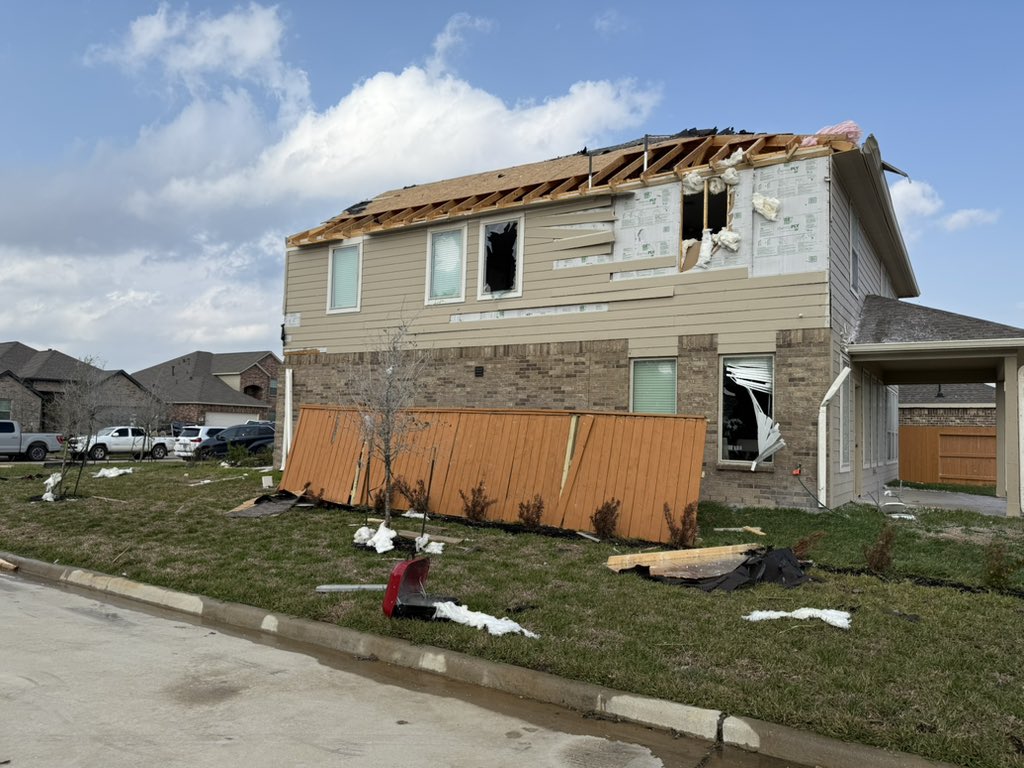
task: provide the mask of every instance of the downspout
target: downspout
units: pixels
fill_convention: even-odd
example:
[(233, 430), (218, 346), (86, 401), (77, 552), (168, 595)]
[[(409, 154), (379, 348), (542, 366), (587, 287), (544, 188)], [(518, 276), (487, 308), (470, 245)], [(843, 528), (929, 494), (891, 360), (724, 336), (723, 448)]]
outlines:
[(292, 439), (292, 426), (293, 368), (285, 368), (285, 387), (282, 450), (281, 470), (285, 470), (288, 455)]
[(828, 389), (819, 407), (818, 420), (817, 478), (817, 499), (819, 507), (825, 507), (827, 500), (827, 409), (830, 402), (851, 372), (850, 366), (845, 366)]
[(1018, 457), (1017, 471), (1018, 475), (1018, 488), (1021, 514), (1024, 514), (1024, 366), (1019, 366), (1017, 373), (1017, 405), (1018, 427), (1017, 437)]

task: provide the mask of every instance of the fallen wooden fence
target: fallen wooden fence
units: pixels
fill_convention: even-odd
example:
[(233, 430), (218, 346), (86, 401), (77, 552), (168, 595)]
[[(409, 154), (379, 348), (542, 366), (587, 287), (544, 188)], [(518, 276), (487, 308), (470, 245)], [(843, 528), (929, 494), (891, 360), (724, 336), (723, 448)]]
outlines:
[[(654, 541), (669, 540), (662, 506), (668, 502), (677, 520), (698, 502), (706, 426), (704, 417), (671, 416), (562, 411), (460, 409), (416, 409), (411, 412), (420, 427), (408, 433), (408, 446), (397, 459), (394, 472), (412, 484), (421, 479), (430, 487), (430, 511), (459, 517), (464, 514), (459, 490), (466, 494), (482, 480), (488, 497), (497, 500), (487, 513), (490, 521), (518, 522), (519, 504), (539, 494), (546, 504), (541, 524), (573, 530), (593, 531), (590, 516), (604, 500), (621, 499), (617, 536)], [(297, 494), (306, 493), (340, 505), (365, 503), (371, 490), (383, 486), (383, 463), (374, 456), (368, 474), (366, 449), (360, 434), (358, 413), (352, 408), (303, 405), (280, 488)], [(394, 499), (399, 509), (405, 506), (403, 499)]]

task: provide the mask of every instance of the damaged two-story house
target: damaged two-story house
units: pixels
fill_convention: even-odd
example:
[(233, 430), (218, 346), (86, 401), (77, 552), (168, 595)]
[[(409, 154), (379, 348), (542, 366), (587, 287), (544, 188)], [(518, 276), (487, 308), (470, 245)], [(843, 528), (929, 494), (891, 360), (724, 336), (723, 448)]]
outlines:
[(890, 200), (877, 142), (844, 132), (812, 135), (692, 132), (386, 192), (288, 240), (284, 313), (285, 398), (291, 403), (344, 404), (363, 352), (372, 350), (380, 330), (408, 320), (418, 346), (429, 358), (417, 404), (426, 406), (566, 409), (699, 415), (708, 419), (701, 497), (741, 505), (828, 507), (880, 494), (883, 484), (898, 475), (898, 388), (900, 382), (999, 381), (1002, 463), (998, 492), (1010, 496), (1009, 513), (1020, 509), (1019, 369), (1024, 360), (1024, 331), (900, 302), (920, 293)]

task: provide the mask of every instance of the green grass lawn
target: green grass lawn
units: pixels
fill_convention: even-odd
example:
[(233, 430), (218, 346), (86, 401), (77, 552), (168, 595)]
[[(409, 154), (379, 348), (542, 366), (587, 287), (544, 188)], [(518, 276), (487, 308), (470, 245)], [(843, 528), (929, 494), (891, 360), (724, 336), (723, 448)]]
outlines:
[[(759, 540), (748, 534), (712, 531), (716, 527), (760, 526), (767, 534), (761, 542), (782, 548), (819, 529), (827, 533), (809, 556), (822, 567), (811, 570), (814, 580), (792, 591), (769, 585), (726, 594), (675, 587), (607, 570), (606, 557), (646, 549), (652, 545), (592, 542), (576, 537), (554, 537), (432, 520), (428, 527), (465, 540), (432, 561), (430, 592), (457, 596), (472, 609), (513, 618), (542, 637), (494, 636), (456, 624), (386, 619), (380, 610), (380, 593), (315, 594), (313, 588), (321, 583), (383, 583), (401, 555), (356, 549), (350, 541), (363, 516), (348, 510), (305, 507), (274, 518), (228, 518), (224, 512), (261, 492), (257, 470), (140, 462), (131, 475), (107, 479), (83, 478), (77, 498), (50, 504), (29, 500), (42, 493), (42, 479), (22, 479), (34, 466), (0, 467), (0, 550), (128, 576), (133, 579), (454, 650), (606, 686), (758, 718), (824, 734), (970, 766), (1024, 766), (1024, 664), (1024, 573), (1015, 572), (1002, 592), (986, 589), (986, 561), (996, 543), (1010, 560), (1024, 558), (1024, 523), (963, 512), (923, 511), (916, 521), (897, 521), (892, 570), (885, 578), (867, 573), (864, 553), (888, 521), (873, 507), (847, 507), (834, 514), (790, 510), (735, 510), (711, 503), (700, 506), (701, 546)], [(852, 611), (852, 629), (845, 631), (814, 621), (746, 622), (740, 617), (756, 609), (790, 610), (804, 606)], [(420, 522), (405, 519), (398, 527), (417, 528)]]

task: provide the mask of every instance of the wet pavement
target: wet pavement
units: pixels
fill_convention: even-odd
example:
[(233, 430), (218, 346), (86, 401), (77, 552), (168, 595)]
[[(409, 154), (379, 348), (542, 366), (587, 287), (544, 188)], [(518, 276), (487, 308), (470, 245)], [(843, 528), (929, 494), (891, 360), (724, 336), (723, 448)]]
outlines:
[(0, 701), (4, 702), (3, 726), (0, 730), (0, 760), (16, 765), (136, 766), (141, 765), (237, 766), (583, 766), (591, 768), (675, 766), (701, 768), (802, 768), (795, 764), (629, 724), (588, 719), (578, 713), (426, 674), (255, 635), (248, 637), (157, 609), (145, 609), (119, 599), (99, 601), (94, 596), (5, 575), (0, 576), (0, 627), (6, 627), (0, 663)]

